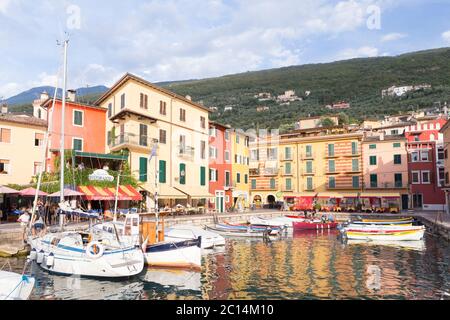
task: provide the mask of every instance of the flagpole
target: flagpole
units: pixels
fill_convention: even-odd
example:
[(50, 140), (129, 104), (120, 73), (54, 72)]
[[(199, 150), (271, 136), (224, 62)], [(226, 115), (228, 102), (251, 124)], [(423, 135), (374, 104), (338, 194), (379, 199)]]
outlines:
[(158, 241), (159, 239), (159, 234), (158, 236), (159, 226), (159, 214), (158, 195), (158, 165), (157, 146), (157, 140), (154, 140), (154, 145), (152, 149), (152, 157), (154, 154), (155, 158), (155, 198), (154, 196), (155, 202), (155, 209), (156, 229), (156, 234)]

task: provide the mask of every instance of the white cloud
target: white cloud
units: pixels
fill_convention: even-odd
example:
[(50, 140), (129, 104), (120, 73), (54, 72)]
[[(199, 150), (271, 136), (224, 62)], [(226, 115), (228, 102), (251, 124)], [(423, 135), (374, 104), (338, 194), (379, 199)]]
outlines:
[(442, 37), (444, 41), (448, 44), (450, 44), (450, 30), (448, 31), (447, 31), (443, 33), (442, 32)]
[(383, 36), (381, 39), (382, 42), (396, 41), (401, 39), (407, 37), (407, 34), (401, 33), (390, 33), (388, 34)]
[(338, 53), (337, 58), (338, 60), (343, 59), (362, 58), (365, 57), (374, 57), (379, 55), (379, 51), (378, 48), (368, 46), (364, 46), (356, 49), (350, 48), (343, 50), (342, 51)]

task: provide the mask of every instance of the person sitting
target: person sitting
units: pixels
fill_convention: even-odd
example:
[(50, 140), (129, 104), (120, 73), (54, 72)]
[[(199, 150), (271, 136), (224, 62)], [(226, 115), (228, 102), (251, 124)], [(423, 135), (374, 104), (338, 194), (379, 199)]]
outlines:
[(45, 225), (43, 220), (41, 216), (38, 216), (38, 219), (33, 223), (32, 232), (33, 236), (37, 236), (35, 235), (41, 236), (45, 228)]

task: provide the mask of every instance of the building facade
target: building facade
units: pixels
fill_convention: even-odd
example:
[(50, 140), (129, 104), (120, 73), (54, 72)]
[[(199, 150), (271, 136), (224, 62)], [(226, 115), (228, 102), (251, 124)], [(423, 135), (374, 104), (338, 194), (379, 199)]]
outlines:
[(99, 107), (106, 109), (108, 113), (107, 117), (106, 134), (108, 148), (109, 152), (127, 151), (131, 170), (142, 183), (141, 188), (147, 192), (147, 207), (155, 207), (155, 195), (157, 191), (160, 206), (180, 204), (187, 205), (206, 205), (206, 201), (211, 197), (207, 179), (208, 169), (209, 109), (188, 99), (156, 86), (136, 75), (126, 74), (107, 91), (96, 103)]
[(444, 187), (442, 188), (445, 194), (445, 212), (450, 215), (450, 159), (449, 155), (450, 143), (450, 120), (444, 124), (440, 130), (441, 135), (442, 133), (444, 152)]
[(231, 157), (232, 165), (231, 175), (232, 179), (231, 185), (232, 197), (232, 202), (234, 207), (240, 210), (249, 206), (250, 197), (249, 190), (249, 136), (242, 131), (238, 130), (231, 130), (230, 135), (232, 146), (232, 153)]

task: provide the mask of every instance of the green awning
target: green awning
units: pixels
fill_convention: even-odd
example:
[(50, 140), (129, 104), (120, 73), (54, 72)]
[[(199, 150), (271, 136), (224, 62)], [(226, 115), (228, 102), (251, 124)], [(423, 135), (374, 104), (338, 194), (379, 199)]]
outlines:
[(124, 155), (103, 154), (97, 153), (89, 153), (85, 152), (75, 151), (75, 157), (95, 158), (100, 159), (115, 160), (122, 161), (126, 161), (128, 158), (128, 156)]

